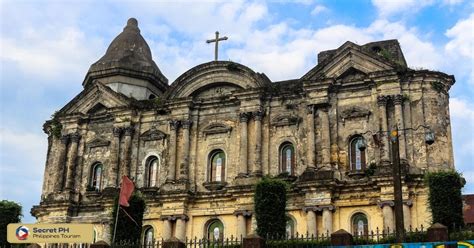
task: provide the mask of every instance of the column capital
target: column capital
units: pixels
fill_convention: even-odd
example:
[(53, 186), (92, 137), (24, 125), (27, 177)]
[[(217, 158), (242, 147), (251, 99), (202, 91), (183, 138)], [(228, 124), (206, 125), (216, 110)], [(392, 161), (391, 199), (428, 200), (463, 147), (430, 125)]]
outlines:
[(250, 116), (251, 115), (247, 112), (243, 112), (239, 114), (239, 118), (240, 122), (248, 122), (248, 120)]
[(176, 120), (170, 120), (169, 122), (171, 130), (177, 130), (180, 124), (180, 121)]
[(81, 136), (80, 134), (76, 132), (76, 133), (69, 134), (69, 137), (71, 141), (72, 142), (76, 143), (80, 140)]
[(388, 96), (380, 95), (381, 96), (377, 96), (377, 102), (378, 106), (385, 106), (387, 103), (388, 98), (389, 98)]
[(409, 200), (403, 200), (403, 204), (408, 206), (409, 207), (413, 206), (413, 202), (412, 199), (407, 199)]
[(121, 134), (123, 130), (121, 127), (114, 127), (113, 130), (113, 136), (115, 137), (119, 137)]
[(264, 111), (260, 110), (252, 112), (252, 114), (255, 120), (257, 121), (261, 121), (264, 115)]
[(131, 136), (134, 132), (135, 130), (133, 126), (130, 126), (123, 128), (124, 135), (127, 136)]
[(164, 215), (160, 216), (160, 220), (164, 221), (165, 220), (171, 221), (175, 221), (179, 219), (186, 221), (190, 220), (188, 216), (184, 214), (179, 214), (181, 215)]
[(393, 95), (392, 98), (394, 105), (401, 105), (403, 101), (403, 95), (399, 94), (395, 95)]
[(70, 137), (68, 136), (70, 135), (63, 135), (59, 138), (62, 144), (67, 144), (67, 142), (68, 142)]
[(330, 204), (328, 205), (323, 205), (319, 206), (319, 209), (321, 209), (321, 211), (327, 210), (332, 211), (336, 210), (335, 209), (334, 205)]
[(234, 211), (233, 215), (237, 216), (241, 215), (245, 217), (249, 217), (252, 216), (253, 212), (250, 210), (238, 210)]
[(181, 123), (181, 125), (183, 129), (187, 129), (191, 127), (192, 123), (192, 120), (186, 119), (187, 120), (182, 120)]
[(303, 211), (307, 213), (307, 212), (311, 211), (316, 212), (322, 210), (316, 206), (306, 206), (302, 208)]
[(385, 200), (387, 201), (380, 201), (376, 204), (381, 208), (382, 208), (386, 205), (392, 207), (394, 207), (395, 206), (394, 201), (390, 200)]

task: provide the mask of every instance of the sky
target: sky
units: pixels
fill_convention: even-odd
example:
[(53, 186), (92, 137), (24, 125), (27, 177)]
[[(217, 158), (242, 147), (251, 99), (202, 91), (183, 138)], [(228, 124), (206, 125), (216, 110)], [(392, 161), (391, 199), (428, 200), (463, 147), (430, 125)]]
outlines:
[(113, 38), (119, 34), (130, 17), (137, 17), (141, 32), (151, 48), (154, 60), (170, 82), (192, 67), (213, 60), (214, 45), (205, 44), (205, 40), (213, 37), (216, 30), (230, 39), (220, 43), (220, 59), (238, 62), (266, 75), (273, 81), (298, 78), (317, 64), (317, 52), (338, 47), (348, 40), (360, 44), (387, 39), (398, 39), (410, 68), (436, 70), (455, 75), (457, 81), (450, 91), (450, 109), (456, 169), (468, 180), (463, 193), (474, 193), (474, 2), (467, 0), (379, 0), (344, 1), (302, 0), (288, 1), (94, 1), (90, 0), (44, 1), (0, 0), (0, 198), (19, 202), (23, 207), (23, 223), (32, 223), (36, 221), (29, 213), (32, 206), (39, 204), (47, 149), (47, 137), (42, 130), (42, 125), (56, 111), (67, 103), (82, 90), (82, 82), (89, 67), (103, 55)]

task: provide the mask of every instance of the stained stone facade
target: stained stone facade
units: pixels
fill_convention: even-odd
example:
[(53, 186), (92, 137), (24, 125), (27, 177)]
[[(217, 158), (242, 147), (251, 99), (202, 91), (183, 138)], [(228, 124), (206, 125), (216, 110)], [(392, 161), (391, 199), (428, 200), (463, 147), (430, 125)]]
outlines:
[[(265, 75), (235, 62), (215, 61), (202, 64), (188, 70), (170, 84), (152, 59), (151, 52), (141, 34), (135, 19), (130, 19), (123, 32), (112, 42), (104, 56), (90, 67), (83, 82), (84, 89), (43, 126), (48, 136), (48, 148), (41, 202), (31, 210), (39, 223), (94, 223), (97, 239), (110, 242), (111, 211), (122, 175), (130, 176), (144, 195), (147, 205), (144, 221), (144, 230), (155, 238), (207, 237), (209, 231), (219, 230), (223, 237), (246, 235), (255, 231), (255, 217), (253, 213), (253, 185), (265, 175), (280, 177), (292, 184), (287, 207), (289, 218), (288, 232), (316, 234), (329, 233), (342, 228), (351, 232), (363, 232), (377, 228), (394, 228), (393, 187), (391, 173), (392, 149), (387, 132), (395, 127), (401, 130), (399, 138), (399, 152), (403, 167), (403, 190), (405, 225), (416, 227), (430, 224), (430, 213), (427, 207), (427, 191), (422, 179), (424, 172), (454, 168), (450, 121), (448, 105), (450, 88), (454, 82), (454, 77), (441, 72), (409, 69), (397, 40), (388, 40), (359, 45), (348, 41), (335, 50), (324, 51), (318, 54), (318, 64), (300, 78), (285, 81), (273, 82)], [(425, 127), (429, 127), (435, 134), (435, 143), (425, 144)]]

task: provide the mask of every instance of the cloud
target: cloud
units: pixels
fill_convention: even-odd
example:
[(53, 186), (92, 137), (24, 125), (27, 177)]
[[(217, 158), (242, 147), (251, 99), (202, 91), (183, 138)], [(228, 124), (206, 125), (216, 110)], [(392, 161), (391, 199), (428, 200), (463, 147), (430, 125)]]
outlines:
[(323, 12), (328, 11), (328, 8), (323, 5), (316, 5), (312, 11), (311, 10), (311, 15), (317, 15)]
[(453, 27), (447, 30), (445, 34), (450, 40), (445, 46), (446, 52), (451, 52), (470, 59), (474, 59), (474, 14), (471, 14), (467, 19), (461, 20), (456, 23)]
[(402, 13), (404, 14), (411, 13), (415, 13), (419, 10), (434, 3), (434, 0), (372, 0), (372, 4), (377, 8), (379, 16), (384, 17), (388, 17)]

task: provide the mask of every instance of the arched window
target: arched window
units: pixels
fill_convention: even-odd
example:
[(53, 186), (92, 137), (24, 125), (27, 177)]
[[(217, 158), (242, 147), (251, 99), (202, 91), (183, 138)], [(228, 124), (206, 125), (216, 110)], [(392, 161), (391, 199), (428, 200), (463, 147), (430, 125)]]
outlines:
[(144, 186), (147, 187), (156, 187), (157, 185), (157, 176), (159, 168), (159, 159), (157, 158), (158, 157), (152, 156), (148, 158), (145, 167), (145, 181)]
[(294, 237), (295, 235), (295, 222), (292, 217), (288, 216), (287, 215), (286, 229), (286, 233), (287, 237)]
[(216, 219), (215, 219), (208, 222), (206, 230), (207, 234), (207, 239), (210, 241), (223, 241), (224, 237), (224, 226), (223, 224), (220, 220)]
[(96, 163), (92, 166), (90, 183), (90, 187), (96, 190), (101, 190), (102, 184), (102, 177), (103, 167), (102, 163), (98, 162), (100, 163)]
[(283, 173), (287, 173), (290, 175), (294, 175), (295, 168), (296, 166), (295, 161), (295, 152), (293, 144), (288, 142), (284, 142), (280, 147), (279, 155), (280, 159), (280, 172)]
[(153, 247), (154, 241), (154, 232), (153, 227), (149, 226), (147, 226), (144, 231), (143, 239), (143, 243), (145, 247)]
[(209, 162), (210, 160), (209, 169), (209, 181), (214, 182), (218, 182), (225, 181), (225, 176), (226, 162), (225, 153), (221, 150), (214, 150), (210, 155), (210, 157)]
[(360, 136), (355, 136), (357, 137), (352, 138), (350, 142), (349, 153), (350, 151), (350, 160), (351, 170), (352, 170), (356, 171), (365, 169), (366, 164), (365, 143), (364, 139)]
[(353, 234), (359, 236), (368, 234), (368, 222), (367, 217), (365, 214), (361, 213), (357, 213), (353, 215), (352, 220), (352, 230)]

